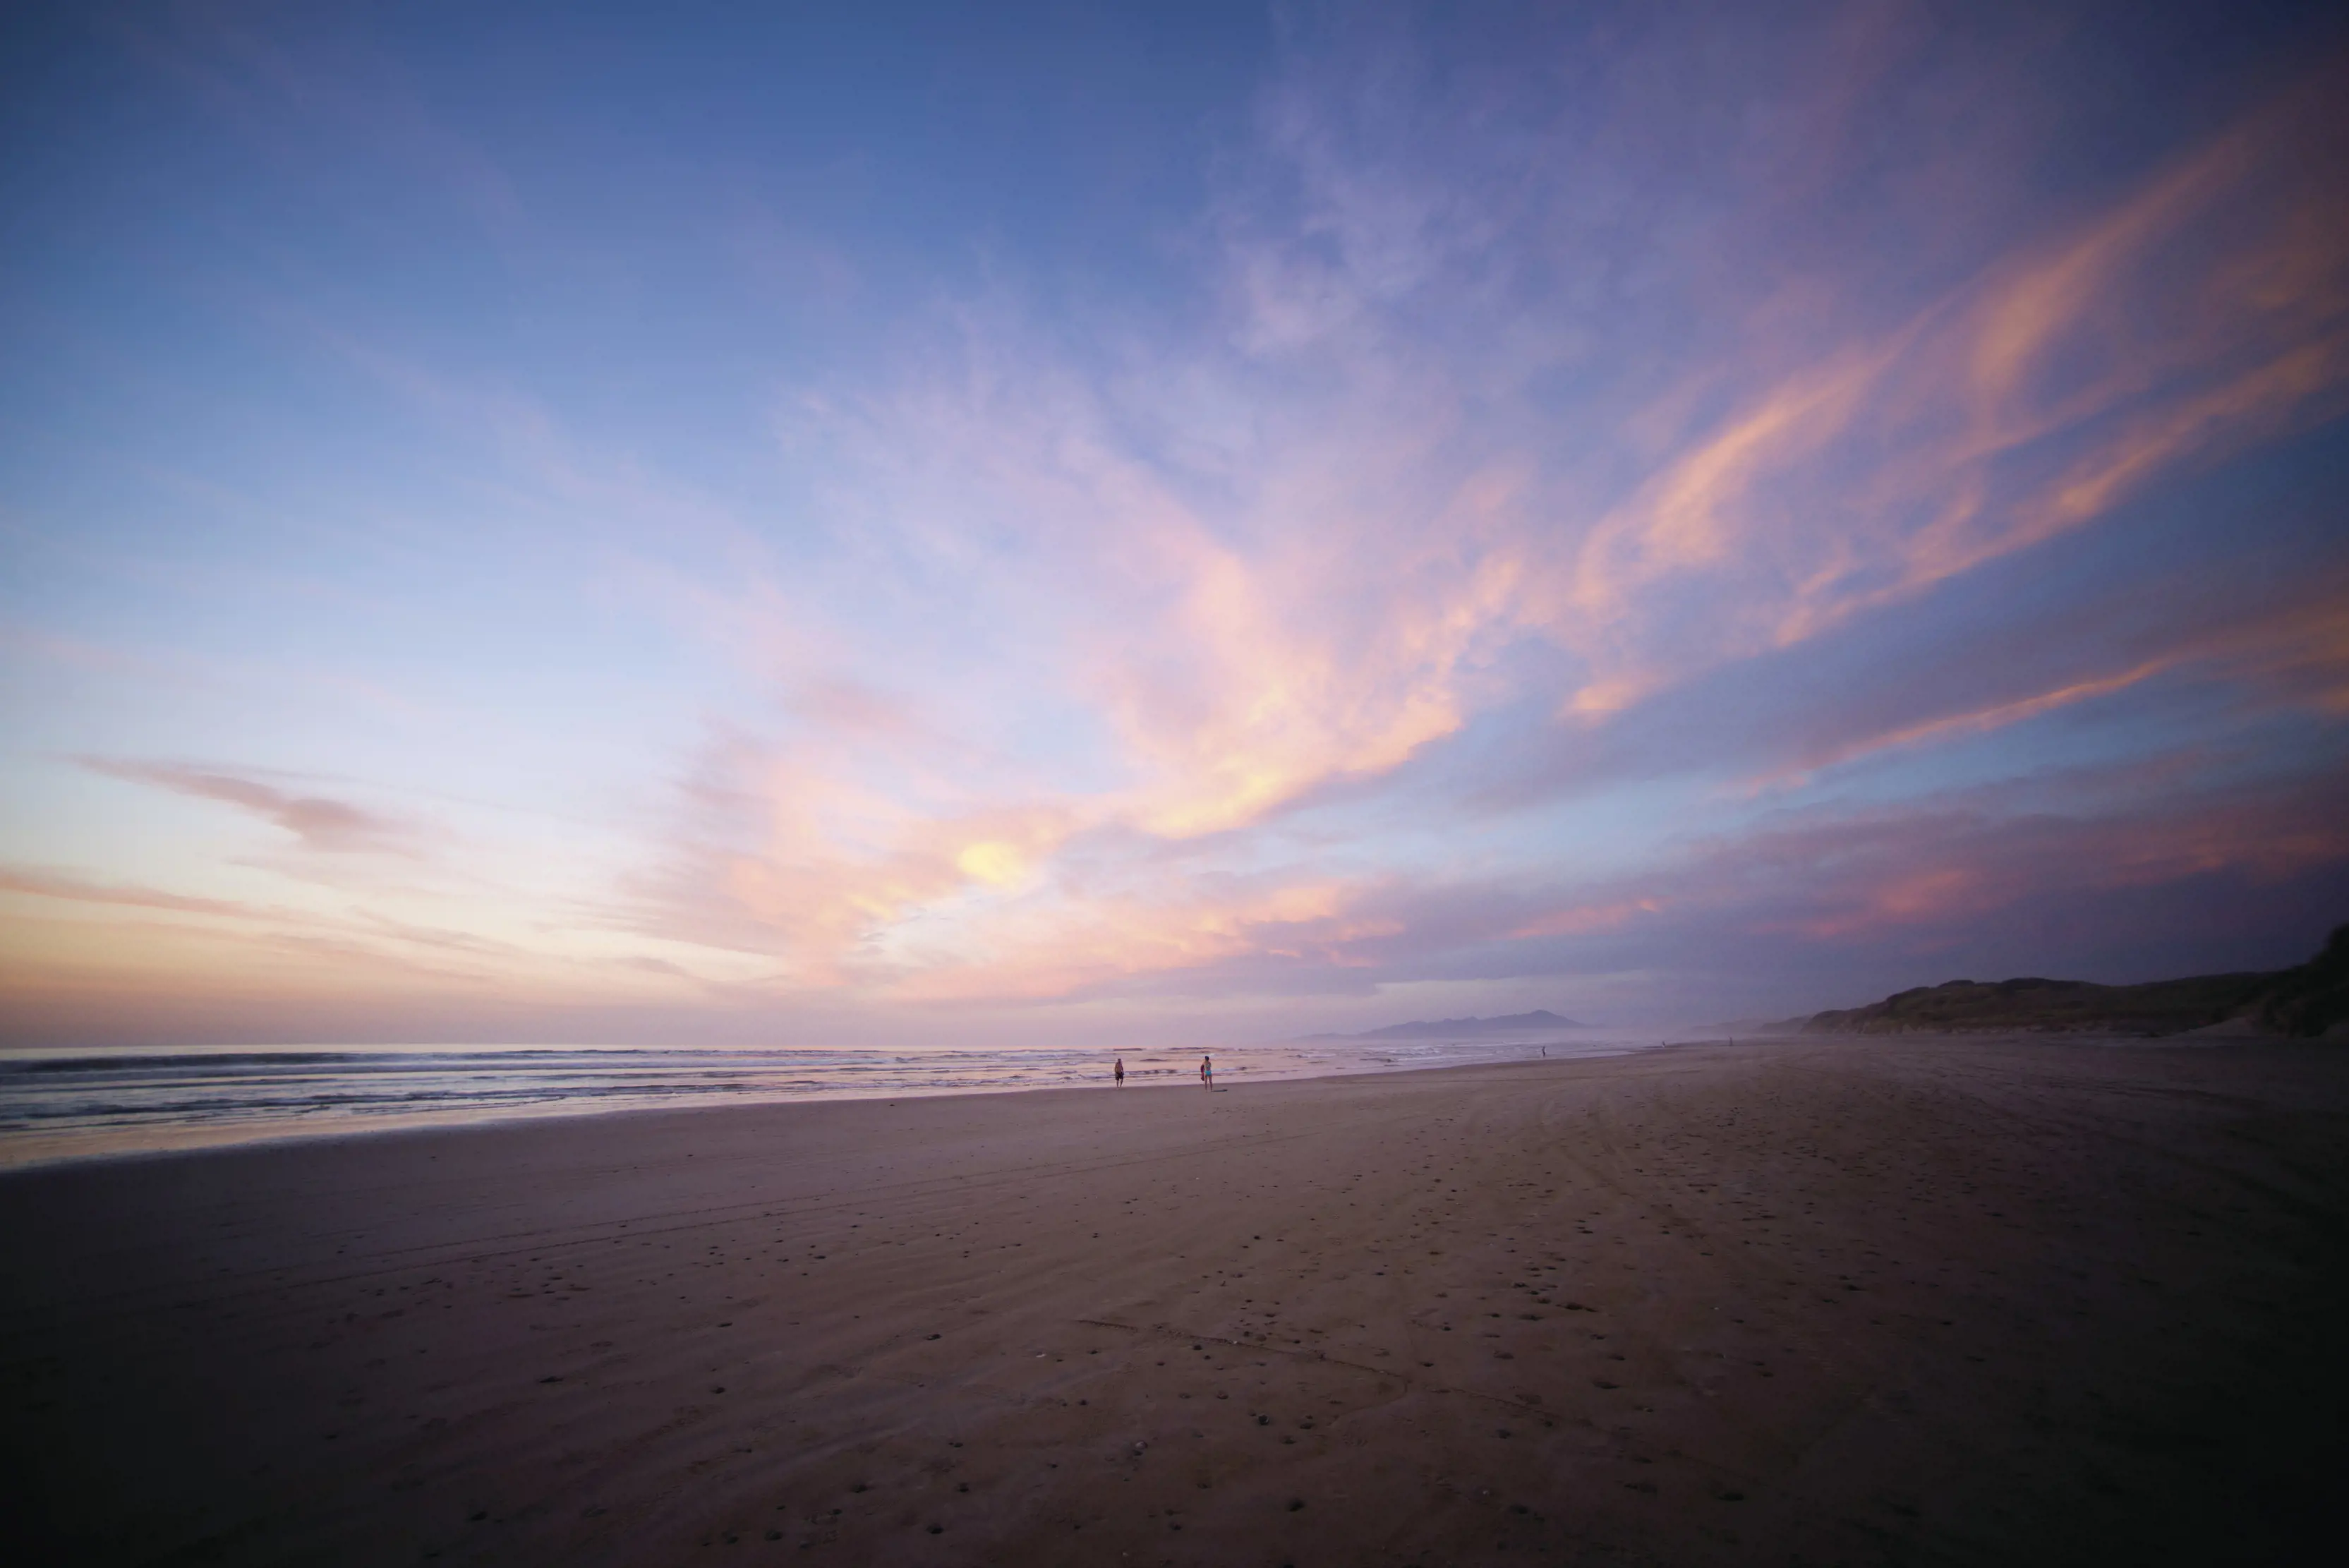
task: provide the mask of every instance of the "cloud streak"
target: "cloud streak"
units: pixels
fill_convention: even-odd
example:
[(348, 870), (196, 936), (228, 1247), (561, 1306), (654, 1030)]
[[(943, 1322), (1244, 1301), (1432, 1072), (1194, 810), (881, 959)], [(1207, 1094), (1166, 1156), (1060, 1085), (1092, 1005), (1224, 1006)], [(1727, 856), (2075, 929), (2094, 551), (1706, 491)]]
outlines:
[[(2349, 374), (2349, 234), (2308, 152), (2349, 148), (2341, 116), (2303, 88), (2286, 109), (2260, 113), (2072, 232), (2005, 259), (1893, 332), (1789, 373), (1739, 410), (1592, 526), (1536, 617), (1594, 655), (1596, 676), (1568, 699), (1573, 712), (1609, 712), (1705, 663), (1785, 647), (2098, 519), (2162, 475), (2339, 415)], [(1717, 628), (1710, 638), (1686, 635), (1692, 613)]]
[(417, 825), (367, 810), (346, 801), (322, 795), (295, 794), (252, 778), (177, 763), (84, 758), (81, 764), (92, 772), (192, 797), (233, 805), (292, 835), (296, 848), (317, 854), (417, 854), (421, 833)]

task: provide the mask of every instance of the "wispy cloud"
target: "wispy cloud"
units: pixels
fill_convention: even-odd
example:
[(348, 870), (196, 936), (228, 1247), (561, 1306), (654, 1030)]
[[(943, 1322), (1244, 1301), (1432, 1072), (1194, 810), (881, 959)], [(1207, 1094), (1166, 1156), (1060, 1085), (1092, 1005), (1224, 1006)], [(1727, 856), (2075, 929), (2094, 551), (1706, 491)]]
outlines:
[(1783, 375), (1594, 524), (1534, 615), (1593, 659), (1594, 677), (1570, 696), (1569, 711), (1605, 713), (1709, 664), (1789, 645), (2099, 518), (2158, 478), (2340, 413), (2349, 375), (2349, 235), (2309, 150), (2349, 147), (2349, 125), (2319, 98), (2322, 83), (2242, 124), (2072, 232), (2020, 249), (1893, 331)]
[[(1804, 363), (1733, 335), (1684, 372), (1691, 409), (1741, 383), (1760, 389), (1672, 442), (1619, 501), (1603, 505), (1515, 435), (1471, 429), (1465, 377), (1486, 369), (1413, 337), (1413, 312), (1432, 296), (1479, 296), (1478, 276), (1525, 268), (1542, 188), (1444, 191), (1363, 159), (1362, 125), (1301, 90), (1274, 99), (1270, 158), (1289, 163), (1303, 197), (1229, 224), (1231, 336), (1104, 368), (1064, 353), (1010, 314), (964, 312), (959, 357), (887, 394), (794, 410), (795, 441), (850, 455), (858, 529), (903, 530), (885, 559), (950, 558), (973, 617), (1016, 648), (1041, 637), (1056, 697), (1083, 715), (1117, 782), (1085, 790), (1000, 793), (900, 736), (875, 748), (866, 703), (801, 708), (814, 727), (744, 781), (764, 837), (671, 877), (695, 909), (730, 899), (746, 945), (764, 928), (811, 982), (948, 992), (993, 971), (1016, 989), (1084, 988), (1081, 975), (1186, 967), (1240, 950), (1287, 952), (1298, 921), (1259, 919), (1249, 904), (1128, 907), (1055, 881), (1054, 857), (1090, 833), (1202, 844), (1197, 866), (1338, 786), (1385, 777), (1529, 688), (1521, 649), (1547, 642), (1568, 662), (1538, 667), (1569, 726), (1619, 715), (1695, 674), (1811, 640), (2104, 517), (2154, 482), (2328, 415), (2349, 376), (2349, 246), (2309, 146), (2340, 144), (2341, 119), (2305, 88), (2053, 233), (2023, 241), (1889, 329), (1826, 342)], [(2240, 650), (2184, 645), (1969, 708), (1922, 711), (1799, 760), (1806, 772), (1866, 753), (1986, 734), (2196, 663), (2243, 663)], [(1363, 384), (1272, 401), (1263, 378), (1369, 357)], [(1185, 428), (1201, 400), (1251, 411), (1209, 449), (1136, 436)], [(1627, 450), (1653, 444), (1654, 403), (1582, 415), (1619, 423)], [(1020, 698), (981, 685), (982, 722), (1001, 722)]]
[[(735, 784), (760, 821), (667, 874), (694, 923), (730, 905), (730, 940), (787, 953), (802, 981), (916, 994), (1079, 992), (1103, 975), (1200, 967), (1247, 951), (1358, 963), (1283, 909), (1347, 930), (1329, 882), (1135, 905), (1059, 879), (1054, 857), (1091, 834), (1203, 843), (1196, 866), (1336, 784), (1386, 776), (1525, 688), (1495, 670), (1529, 639), (1570, 655), (1559, 707), (1580, 722), (1619, 712), (1692, 674), (1805, 641), (2103, 516), (2156, 478), (2325, 414), (2349, 370), (2349, 323), (2337, 302), (2349, 255), (2303, 148), (2341, 130), (2307, 95), (2230, 130), (2101, 211), (2018, 246), (1890, 329), (1845, 340), (1789, 369), (1740, 359), (1735, 338), (1686, 373), (1691, 389), (1758, 382), (1762, 389), (1680, 441), (1616, 504), (1596, 506), (1531, 452), (1467, 433), (1463, 362), (1413, 338), (1410, 312), (1431, 295), (1477, 296), (1476, 276), (1522, 267), (1542, 189), (1444, 188), (1382, 166), (1361, 118), (1294, 88), (1271, 99), (1269, 152), (1304, 192), (1274, 214), (1234, 204), (1226, 224), (1231, 336), (1105, 368), (1071, 357), (1003, 311), (961, 314), (962, 347), (936, 375), (851, 403), (802, 404), (790, 415), (794, 442), (847, 454), (860, 538), (897, 531), (881, 561), (952, 560), (974, 617), (1018, 645), (1040, 635), (1062, 698), (1108, 746), (1114, 784), (1036, 794), (955, 769), (940, 737), (874, 739), (871, 701), (801, 703), (811, 729)], [(2205, 653), (2187, 648), (1982, 706), (1920, 715), (1801, 765), (1981, 733), (2127, 688)], [(1367, 373), (1347, 391), (1268, 402), (1262, 378), (1332, 360)], [(1253, 411), (1208, 447), (1136, 436), (1188, 430), (1201, 400)], [(1041, 625), (1017, 626), (1043, 585), (1061, 585)], [(1626, 444), (1641, 445), (1653, 402), (1630, 411)], [(1019, 701), (981, 686), (986, 722)], [(1533, 930), (1595, 917), (1537, 916)]]
[(299, 849), (318, 853), (414, 855), (420, 852), (425, 835), (419, 824), (378, 813), (330, 796), (294, 794), (254, 778), (183, 764), (91, 757), (80, 759), (81, 765), (95, 773), (238, 807), (289, 833)]
[(133, 885), (98, 883), (58, 870), (23, 867), (0, 867), (0, 891), (68, 901), (233, 917), (247, 917), (262, 912), (230, 900), (189, 896)]
[[(2239, 712), (2282, 705), (2331, 717), (2349, 703), (2349, 622), (2340, 581), (2321, 576), (2287, 594), (2272, 594), (2198, 625), (2173, 613), (2159, 617), (2152, 627), (2111, 626), (2084, 647), (2029, 648), (2032, 659), (2021, 665), (1990, 657), (1978, 659), (1976, 680), (1943, 689), (1960, 691), (1990, 686), (1996, 697), (1955, 701), (1909, 687), (1903, 693), (1910, 716), (1881, 728), (1869, 725), (1870, 711), (1857, 702), (1829, 717), (1830, 724), (1782, 738), (1775, 766), (1740, 785), (1750, 790), (1783, 789), (1808, 782), (1821, 772), (1859, 760), (1971, 739), (2121, 694), (2164, 677), (2225, 691)], [(2063, 673), (2050, 677), (2033, 667), (2056, 659)], [(2100, 607), (2071, 606), (2075, 618)]]

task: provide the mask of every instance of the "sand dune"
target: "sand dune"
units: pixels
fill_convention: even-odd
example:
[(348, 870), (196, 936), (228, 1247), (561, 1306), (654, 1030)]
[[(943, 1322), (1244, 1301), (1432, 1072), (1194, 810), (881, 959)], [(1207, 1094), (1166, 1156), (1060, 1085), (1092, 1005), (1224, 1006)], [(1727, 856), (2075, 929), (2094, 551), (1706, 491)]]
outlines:
[(2349, 1208), (2349, 1062), (2328, 1048), (2251, 1043), (2164, 1048), (1913, 1039), (1795, 1041), (1356, 1079), (632, 1115), (122, 1161), (0, 1178), (10, 1477), (31, 1494), (39, 1559), (90, 1563), (1922, 1563), (2276, 1561), (2326, 1494), (2342, 1433), (2341, 1217)]
[(1825, 1012), (1779, 1026), (1812, 1033), (2004, 1033), (2068, 1031), (2110, 1035), (2158, 1036), (2221, 1030), (2231, 1034), (2266, 1033), (2305, 1038), (2349, 1038), (2349, 924), (2333, 929), (2324, 947), (2309, 961), (2282, 971), (2224, 973), (2124, 985), (2027, 977), (1986, 983), (1963, 979), (1905, 991), (1859, 1008)]

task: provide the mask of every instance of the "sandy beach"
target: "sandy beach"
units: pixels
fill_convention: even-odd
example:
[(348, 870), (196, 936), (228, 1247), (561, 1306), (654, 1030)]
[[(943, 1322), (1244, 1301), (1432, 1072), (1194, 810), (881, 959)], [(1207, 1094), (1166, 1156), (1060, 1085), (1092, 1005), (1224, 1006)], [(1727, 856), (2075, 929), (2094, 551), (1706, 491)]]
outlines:
[(2282, 1562), (2335, 1489), (2349, 1378), (2337, 1321), (2349, 1271), (2349, 1057), (2334, 1047), (2233, 1041), (2185, 1045), (1905, 1038), (1798, 1040), (1371, 1077), (636, 1114), (232, 1149), (20, 1171), (0, 1178), (10, 1524), (38, 1563), (1958, 1563)]

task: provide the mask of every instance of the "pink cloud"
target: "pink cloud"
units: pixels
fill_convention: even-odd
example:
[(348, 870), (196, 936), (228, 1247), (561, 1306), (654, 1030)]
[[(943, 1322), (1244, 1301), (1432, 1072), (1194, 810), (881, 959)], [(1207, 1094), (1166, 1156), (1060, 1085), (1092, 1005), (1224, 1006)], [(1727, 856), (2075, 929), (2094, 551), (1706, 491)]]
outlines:
[(35, 867), (0, 867), (0, 891), (68, 901), (233, 917), (248, 917), (264, 912), (251, 907), (227, 900), (181, 895), (150, 888), (92, 882), (67, 873)]
[[(2304, 148), (2341, 140), (2340, 115), (2300, 99), (2230, 129), (2095, 214), (2013, 250), (1898, 326), (1793, 359), (1700, 366), (1698, 379), (1759, 389), (1667, 453), (1622, 500), (1601, 505), (1506, 447), (1446, 470), (1435, 462), (1460, 419), (1456, 389), (1376, 380), (1312, 410), (1291, 451), (1242, 441), (1221, 454), (1216, 500), (1127, 433), (1153, 403), (1119, 380), (1084, 376), (1003, 320), (974, 325), (965, 362), (885, 396), (797, 412), (856, 459), (859, 495), (884, 498), (907, 548), (954, 561), (981, 623), (1050, 604), (1041, 623), (1017, 627), (1064, 700), (1101, 726), (1122, 778), (1092, 788), (1040, 786), (987, 766), (972, 724), (917, 735), (866, 683), (794, 676), (807, 731), (761, 764), (758, 830), (714, 860), (689, 850), (667, 875), (683, 919), (787, 959), (802, 983), (945, 995), (988, 973), (1024, 994), (1266, 953), (1326, 952), (1266, 931), (1294, 923), (1205, 906), (1121, 904), (1057, 880), (1057, 857), (1084, 836), (1121, 832), (1165, 845), (1252, 832), (1336, 787), (1384, 778), (1519, 691), (1494, 673), (1513, 646), (1546, 641), (1579, 662), (1561, 706), (1571, 723), (1626, 711), (1698, 673), (1787, 649), (2098, 519), (2148, 484), (2324, 415), (2349, 382), (2349, 318), (2334, 304), (2349, 253)], [(1915, 713), (1806, 755), (1800, 768), (1982, 733), (2132, 688), (2187, 663), (2249, 664), (2252, 656), (2187, 645), (1959, 709)], [(1241, 389), (1249, 364), (1321, 352), (1340, 325), (1299, 320), (1184, 366), (1175, 381)], [(1422, 254), (1404, 245), (1360, 285), (1348, 333), (1459, 259), (1451, 238)], [(1902, 918), (1975, 897), (1964, 877), (1935, 872), (1899, 882), (1871, 907)], [(1508, 929), (1562, 936), (1596, 915), (1535, 914)], [(1361, 184), (1344, 222), (1378, 227), (1392, 217)]]
[(1592, 659), (1593, 676), (1568, 701), (1570, 712), (1613, 712), (1698, 670), (1793, 644), (2095, 520), (2151, 483), (2328, 418), (2349, 404), (2349, 238), (2312, 148), (2349, 149), (2349, 120), (2312, 88), (2224, 133), (2106, 211), (2051, 240), (2021, 248), (1892, 331), (1785, 371), (1588, 529), (1570, 564), (1528, 582), (1529, 618)]
[(417, 853), (421, 835), (418, 826), (326, 796), (294, 794), (253, 779), (181, 764), (84, 758), (81, 764), (96, 773), (238, 806), (293, 835), (299, 848), (318, 853)]

